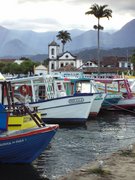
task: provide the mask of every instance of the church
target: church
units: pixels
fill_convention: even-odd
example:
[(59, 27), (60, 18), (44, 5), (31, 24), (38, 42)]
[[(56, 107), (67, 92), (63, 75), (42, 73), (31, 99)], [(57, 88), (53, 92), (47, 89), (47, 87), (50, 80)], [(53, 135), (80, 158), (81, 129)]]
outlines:
[(50, 74), (56, 70), (58, 70), (66, 66), (69, 66), (74, 67), (78, 69), (82, 66), (83, 62), (81, 61), (83, 60), (77, 59), (77, 57), (73, 55), (69, 52), (67, 51), (63, 53), (60, 53), (60, 46), (54, 41), (53, 41), (48, 45), (48, 49), (49, 63), (49, 74)]

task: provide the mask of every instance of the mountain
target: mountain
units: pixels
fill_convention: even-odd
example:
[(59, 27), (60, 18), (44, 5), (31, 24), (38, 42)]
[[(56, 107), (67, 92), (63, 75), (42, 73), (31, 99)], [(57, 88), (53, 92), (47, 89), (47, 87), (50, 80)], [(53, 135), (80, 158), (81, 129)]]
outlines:
[[(0, 56), (7, 56), (30, 55), (43, 54), (48, 53), (48, 45), (52, 40), (56, 39), (56, 34), (57, 36), (58, 32), (47, 32), (39, 33), (31, 31), (17, 30), (10, 30), (0, 26)], [(69, 31), (72, 37), (73, 37), (76, 35), (80, 35), (83, 31), (74, 29)]]
[[(68, 43), (66, 47), (71, 51), (75, 50), (79, 50), (85, 48), (96, 48), (97, 46), (97, 32), (93, 30), (89, 30), (91, 31), (87, 31), (80, 35), (73, 38), (72, 37), (72, 42)], [(101, 39), (100, 43), (101, 47), (108, 47), (108, 44), (110, 47), (110, 43), (109, 41), (111, 40), (109, 40), (111, 36), (109, 33), (100, 32), (100, 41)]]
[(133, 19), (133, 20), (124, 25), (120, 30), (112, 34), (111, 38), (112, 40), (112, 46), (115, 47), (127, 47), (127, 45), (133, 47), (131, 46), (135, 46), (135, 19)]
[[(49, 32), (44, 32), (40, 33), (31, 31), (17, 30), (11, 30), (0, 26), (0, 57), (8, 56), (22, 56), (27, 55), (27, 56), (31, 55), (33, 56), (39, 54), (48, 54), (48, 44), (53, 40), (55, 40), (58, 44), (62, 44), (57, 40), (56, 35), (59, 33), (55, 31)], [(120, 30), (111, 34), (103, 31), (100, 31), (100, 47), (104, 49), (130, 47), (135, 47), (135, 38), (134, 34), (135, 30), (135, 19), (133, 19), (133, 20), (124, 25)], [(67, 43), (65, 49), (65, 50), (78, 52), (87, 49), (92, 49), (97, 48), (97, 31), (93, 30), (85, 31), (75, 29), (67, 31), (71, 34), (72, 41)]]
[[(132, 56), (133, 52), (134, 54), (135, 46), (133, 47), (119, 48), (103, 49), (100, 50), (100, 55), (101, 59), (106, 56), (108, 57), (111, 56), (125, 57), (129, 57)], [(87, 61), (91, 59), (95, 59), (96, 61), (97, 57), (97, 50), (96, 48), (94, 49), (85, 49), (78, 52), (74, 52), (74, 53), (78, 58), (83, 60), (86, 61)]]
[[(133, 20), (124, 25), (121, 29), (116, 32), (115, 32), (111, 34), (108, 33), (103, 31), (100, 31), (100, 47), (103, 48), (107, 48), (107, 49), (111, 48), (115, 48), (120, 47), (118, 48), (129, 47), (134, 47), (135, 45), (135, 34), (134, 36), (135, 30), (135, 19), (133, 19)], [(93, 48), (97, 47), (97, 31), (93, 30), (91, 30), (86, 32), (72, 39), (72, 43), (69, 44), (71, 45), (66, 46), (70, 49), (68, 50), (75, 50), (79, 49), (79, 50), (83, 48)]]
[(14, 39), (10, 41), (5, 43), (4, 46), (3, 45), (0, 49), (0, 54), (8, 55), (13, 56), (15, 55), (18, 56), (21, 54), (21, 55), (25, 55), (30, 53), (34, 53), (33, 52), (32, 48), (28, 46), (28, 45), (17, 39)]

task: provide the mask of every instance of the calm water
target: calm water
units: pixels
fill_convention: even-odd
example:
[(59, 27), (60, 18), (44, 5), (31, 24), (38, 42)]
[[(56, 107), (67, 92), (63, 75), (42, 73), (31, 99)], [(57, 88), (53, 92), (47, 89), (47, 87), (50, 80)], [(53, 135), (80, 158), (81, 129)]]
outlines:
[(55, 180), (61, 175), (63, 175), (74, 169), (78, 168), (85, 164), (94, 160), (98, 157), (107, 155), (116, 151), (121, 148), (125, 147), (130, 144), (135, 143), (135, 113), (130, 114), (121, 112), (110, 112), (104, 111), (99, 114), (95, 119), (91, 119), (87, 122), (85, 126), (81, 127), (68, 127), (60, 128), (56, 134), (50, 145), (46, 151), (31, 165), (1, 165), (0, 168), (1, 180), (14, 178), (13, 179), (33, 180), (44, 179), (48, 178), (50, 180)]

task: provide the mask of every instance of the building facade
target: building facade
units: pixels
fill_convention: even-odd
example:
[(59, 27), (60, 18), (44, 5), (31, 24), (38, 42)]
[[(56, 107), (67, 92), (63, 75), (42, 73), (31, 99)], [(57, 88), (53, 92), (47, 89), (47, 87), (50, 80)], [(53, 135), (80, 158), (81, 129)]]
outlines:
[(47, 68), (43, 65), (40, 65), (34, 68), (34, 74), (37, 75), (44, 75), (48, 74), (48, 72)]
[(69, 52), (67, 51), (63, 53), (60, 53), (59, 48), (61, 47), (54, 41), (53, 41), (48, 45), (48, 49), (49, 65), (49, 74), (60, 68), (71, 65), (72, 66), (76, 68), (80, 68), (81, 67), (83, 63), (82, 64), (82, 60), (78, 59), (77, 58), (77, 57), (73, 55)]

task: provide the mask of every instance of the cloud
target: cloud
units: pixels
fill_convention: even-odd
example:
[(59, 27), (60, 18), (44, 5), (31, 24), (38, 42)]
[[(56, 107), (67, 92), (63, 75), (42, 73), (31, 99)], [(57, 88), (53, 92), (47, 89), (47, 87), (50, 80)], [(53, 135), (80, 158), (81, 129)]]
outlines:
[[(107, 4), (109, 9), (113, 10), (112, 17), (108, 22), (108, 18), (102, 18), (101, 22), (107, 30), (110, 29), (120, 29), (124, 25), (135, 17), (135, 5), (134, 0), (118, 0), (117, 2), (112, 0), (95, 0), (80, 0), (12, 0), (12, 3), (8, 0), (1, 0), (0, 13), (0, 21), (1, 25), (8, 27), (6, 28), (29, 29), (42, 31), (51, 30), (70, 29), (74, 28), (86, 30), (93, 29), (93, 24), (97, 24), (97, 19), (94, 17), (84, 15), (94, 3), (101, 5)], [(10, 5), (7, 7), (7, 3)], [(7, 11), (4, 10), (7, 9)]]
[(88, 10), (90, 6), (91, 8), (91, 4), (92, 5), (96, 3), (100, 5), (101, 3), (101, 5), (106, 4), (108, 5), (108, 8), (112, 9), (114, 13), (121, 13), (119, 14), (126, 13), (132, 13), (130, 14), (135, 15), (135, 10), (134, 12), (135, 7), (135, 3), (134, 0), (120, 0), (116, 2), (117, 1), (109, 0), (97, 0), (95, 3), (95, 0), (18, 0), (18, 3), (28, 3), (26, 2), (37, 3), (41, 2), (43, 3), (52, 2), (59, 3), (63, 2), (61, 3), (66, 3), (73, 6), (80, 6), (81, 9), (81, 6), (79, 5), (88, 5)]
[(33, 29), (35, 31), (49, 31), (53, 30), (52, 31), (56, 29), (56, 28), (61, 26), (61, 25), (57, 20), (49, 18), (40, 18), (36, 19), (20, 19), (12, 20), (8, 20), (1, 22), (1, 25), (6, 27), (10, 29), (30, 30)]
[[(130, 11), (134, 11), (135, 8), (135, 4), (134, 0), (127, 0), (129, 1), (125, 0), (120, 0), (116, 2), (117, 1), (107, 0), (97, 0), (96, 3), (100, 5), (101, 3), (101, 5), (105, 4), (109, 6), (107, 7), (117, 12), (126, 11), (124, 12)], [(82, 0), (84, 1), (78, 0), (80, 1), (76, 0), (72, 0), (72, 2), (77, 3), (77, 2), (81, 4), (83, 3), (84, 5), (85, 3), (89, 4), (89, 7), (96, 2), (92, 0), (91, 1), (87, 0)]]
[(62, 0), (17, 0), (18, 4), (19, 2), (20, 4), (29, 2), (34, 3), (44, 2), (44, 3), (52, 1), (55, 2), (64, 1)]
[(43, 0), (18, 0), (17, 2), (21, 4), (22, 3), (32, 2), (33, 3), (43, 2)]

